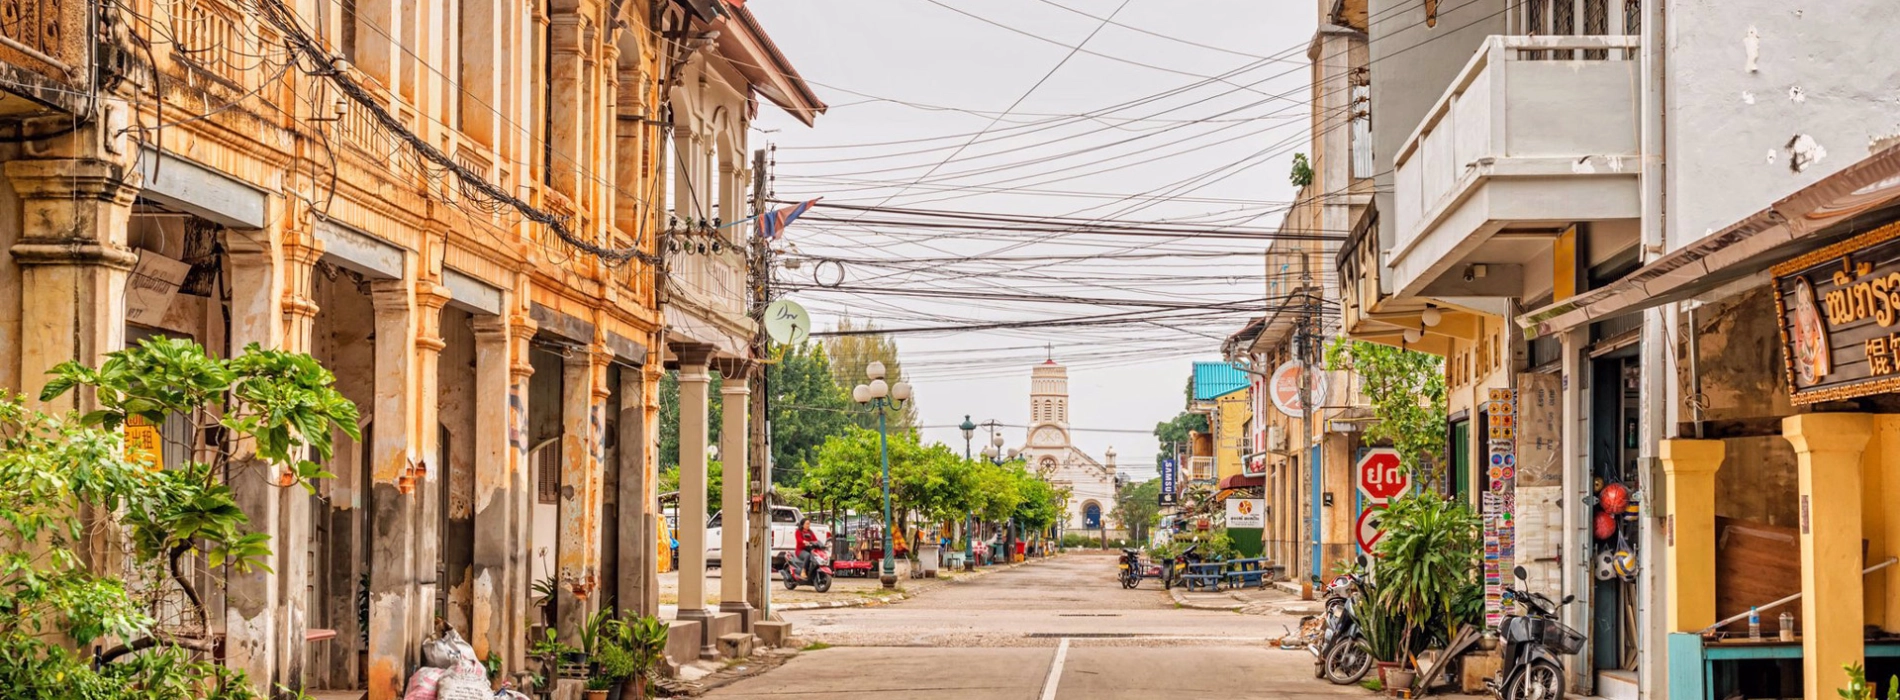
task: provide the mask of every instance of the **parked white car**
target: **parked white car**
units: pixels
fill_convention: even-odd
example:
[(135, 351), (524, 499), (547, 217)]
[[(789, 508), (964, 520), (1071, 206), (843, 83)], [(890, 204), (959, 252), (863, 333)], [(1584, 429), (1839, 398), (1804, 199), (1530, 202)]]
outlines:
[[(773, 506), (770, 532), (770, 550), (767, 558), (782, 551), (789, 556), (795, 551), (797, 525), (803, 514), (800, 509), (789, 506)], [(722, 544), (722, 512), (714, 512), (707, 524), (706, 558), (708, 567), (720, 567)], [(811, 526), (821, 542), (828, 542), (830, 535), (829, 526), (815, 520)]]

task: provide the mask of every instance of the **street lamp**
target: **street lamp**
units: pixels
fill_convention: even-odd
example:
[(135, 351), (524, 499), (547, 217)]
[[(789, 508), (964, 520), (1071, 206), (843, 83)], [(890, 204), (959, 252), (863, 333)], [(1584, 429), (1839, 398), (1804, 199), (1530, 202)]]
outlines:
[(857, 403), (868, 405), (878, 415), (885, 529), (883, 540), (883, 564), (880, 578), (883, 588), (894, 589), (896, 582), (893, 546), (895, 532), (890, 493), (890, 471), (886, 414), (911, 398), (913, 390), (908, 383), (900, 381), (891, 386), (884, 379), (886, 369), (882, 361), (871, 361), (865, 370), (869, 383), (855, 386), (851, 395)]
[[(964, 538), (966, 542), (964, 568), (965, 572), (974, 570), (973, 545), (974, 521), (974, 512), (972, 508), (967, 511)], [(966, 442), (966, 462), (972, 462), (971, 444), (977, 425), (973, 423), (970, 416), (966, 413), (966, 418), (959, 427)]]
[[(993, 419), (983, 424), (991, 433), (991, 444), (980, 453), (994, 464), (1001, 465), (1018, 457), (1021, 452), (1017, 447), (1005, 451), (1003, 447), (1005, 440), (998, 430), (1001, 424)], [(1005, 521), (1004, 559), (1006, 563), (1013, 560), (1016, 535), (1013, 514)]]

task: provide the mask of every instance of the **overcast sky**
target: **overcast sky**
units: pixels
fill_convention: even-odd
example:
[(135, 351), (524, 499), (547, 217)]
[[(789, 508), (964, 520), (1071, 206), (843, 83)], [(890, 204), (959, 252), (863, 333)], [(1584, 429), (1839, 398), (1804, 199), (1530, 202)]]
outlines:
[[(773, 187), (777, 198), (837, 204), (1137, 221), (1180, 221), (1228, 231), (1274, 229), (1293, 190), (1287, 179), (1293, 152), (1306, 151), (1310, 117), (1305, 49), (1316, 27), (1316, 3), (1304, 0), (754, 0), (746, 5), (832, 110), (809, 129), (767, 105), (755, 122), (754, 146), (777, 145)], [(782, 272), (782, 283), (839, 283), (856, 291), (801, 289), (788, 295), (812, 311), (818, 331), (830, 328), (841, 313), (889, 328), (1048, 320), (1140, 310), (1129, 307), (1020, 300), (1023, 295), (1187, 303), (1249, 300), (1265, 306), (1259, 242), (918, 227), (876, 222), (894, 217), (820, 206), (811, 217), (862, 218), (856, 223), (800, 221), (786, 235), (801, 254), (846, 262)], [(1251, 313), (1185, 310), (1148, 323), (1080, 328), (1016, 328), (899, 335), (900, 356), (915, 385), (925, 439), (962, 447), (957, 425), (967, 415), (1004, 422), (1010, 447), (1025, 440), (1030, 369), (1045, 358), (1045, 343), (1071, 371), (1071, 420), (1077, 445), (1098, 458), (1112, 445), (1124, 472), (1137, 479), (1153, 477), (1153, 425), (1180, 412), (1192, 361), (1217, 359), (1220, 342)], [(946, 295), (926, 298), (896, 295), (908, 289)]]

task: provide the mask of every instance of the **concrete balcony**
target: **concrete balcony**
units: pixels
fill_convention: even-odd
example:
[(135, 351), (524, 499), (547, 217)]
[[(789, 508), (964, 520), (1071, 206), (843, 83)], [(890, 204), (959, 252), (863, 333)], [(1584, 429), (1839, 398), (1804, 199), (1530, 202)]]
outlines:
[(1633, 231), (1639, 215), (1639, 62), (1634, 60), (1635, 36), (1494, 36), (1489, 37), (1407, 140), (1395, 151), (1393, 244), (1386, 254), (1387, 289), (1394, 297), (1522, 297), (1527, 289), (1548, 281), (1552, 245), (1567, 226), (1581, 223), (1587, 237), (1595, 230), (1618, 236)]

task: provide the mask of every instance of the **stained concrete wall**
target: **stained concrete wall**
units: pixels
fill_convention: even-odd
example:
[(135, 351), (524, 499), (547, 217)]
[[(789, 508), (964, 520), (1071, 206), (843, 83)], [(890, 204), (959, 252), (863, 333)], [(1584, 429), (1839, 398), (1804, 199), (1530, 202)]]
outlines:
[[(337, 630), (337, 637), (326, 644), (310, 645), (305, 665), (313, 688), (360, 688), (358, 651), (363, 644), (356, 598), (367, 568), (368, 505), (366, 446), (371, 428), (367, 428), (362, 441), (354, 441), (337, 431), (332, 461), (325, 466), (338, 478), (318, 481), (320, 504), (312, 508), (318, 560), (312, 568), (311, 627)], [(313, 320), (311, 354), (336, 377), (335, 388), (359, 407), (362, 422), (374, 424), (374, 315), (369, 297), (359, 288), (360, 280), (350, 273), (332, 269), (334, 279), (320, 270), (314, 277), (312, 298), (321, 310)]]
[(547, 450), (557, 454), (561, 448), (562, 422), (564, 359), (558, 354), (538, 344), (530, 354), (534, 373), (530, 380), (529, 415), (529, 447), (547, 444), (542, 450), (530, 453), (531, 547), (531, 581), (539, 581), (554, 574), (558, 525), (558, 504), (542, 503), (534, 492), (542, 464), (558, 471), (561, 460), (542, 453)]
[[(1395, 212), (1393, 166), (1398, 150), (1473, 55), (1485, 37), (1507, 32), (1506, 0), (1473, 0), (1465, 2), (1430, 2), (1439, 11), (1434, 26), (1427, 26), (1426, 0), (1369, 0), (1370, 23), (1368, 45), (1372, 80), (1370, 90), (1377, 209), (1382, 212)], [(1396, 216), (1380, 216), (1379, 249), (1391, 249), (1396, 239)], [(1389, 285), (1391, 274), (1381, 275), (1382, 286)]]
[[(1893, 21), (1894, 5), (1886, 0), (1725, 0), (1721, 2), (1673, 2), (1668, 4), (1667, 100), (1668, 244), (1676, 248), (1762, 209), (1772, 202), (1868, 155), (1871, 141), (1900, 133), (1895, 104), (1900, 87), (1900, 24)], [(1805, 166), (1793, 162), (1797, 154), (1814, 160)]]
[(475, 494), (476, 444), (475, 424), (477, 403), (475, 365), (475, 340), (470, 313), (452, 307), (442, 310), (441, 335), (445, 342), (438, 361), (438, 419), (443, 429), (443, 444), (447, 459), (443, 467), (446, 471), (445, 526), (441, 534), (443, 570), (448, 597), (445, 619), (467, 638), (472, 628), (473, 608), (471, 579), (473, 562), (473, 503)]

